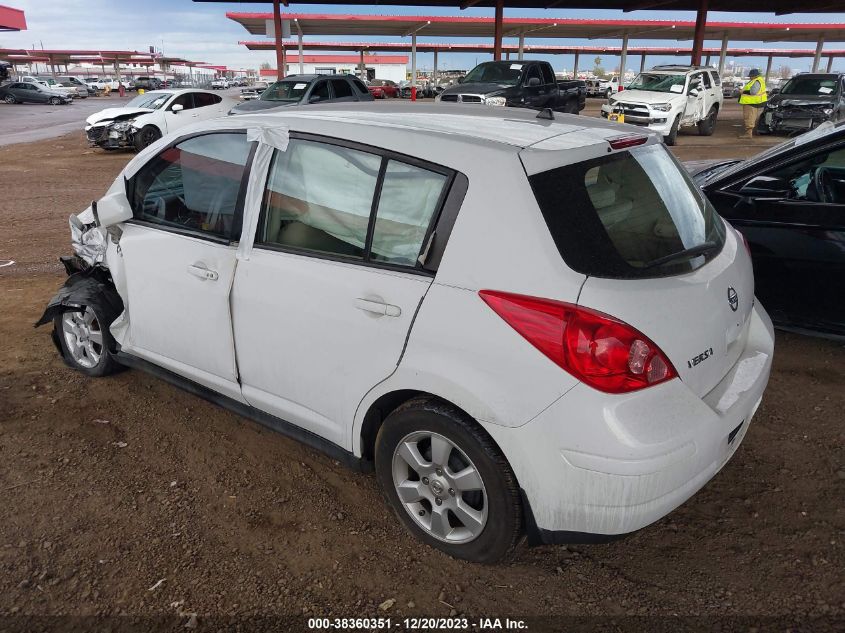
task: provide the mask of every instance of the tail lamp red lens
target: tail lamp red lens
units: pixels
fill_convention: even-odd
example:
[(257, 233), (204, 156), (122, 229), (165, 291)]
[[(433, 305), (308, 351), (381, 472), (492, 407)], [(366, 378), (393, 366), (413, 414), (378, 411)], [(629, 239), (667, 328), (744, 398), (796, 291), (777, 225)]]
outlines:
[(675, 369), (663, 352), (650, 340), (633, 327), (608, 315), (572, 304), (541, 298), (483, 289), (478, 294), (501, 318), (548, 358), (581, 381), (598, 390), (609, 393), (626, 393), (664, 382), (677, 376)]

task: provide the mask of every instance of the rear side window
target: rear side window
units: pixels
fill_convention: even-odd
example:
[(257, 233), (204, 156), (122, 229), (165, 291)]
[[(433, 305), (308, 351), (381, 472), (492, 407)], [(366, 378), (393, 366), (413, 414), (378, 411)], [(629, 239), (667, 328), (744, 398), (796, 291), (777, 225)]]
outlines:
[(716, 86), (720, 86), (721, 84), (721, 79), (718, 73), (714, 71), (711, 71), (710, 73), (712, 77), (713, 81)]
[(265, 192), (257, 242), (351, 259), (411, 267), (416, 267), (434, 219), (442, 205), (449, 179), (446, 174), (362, 150), (310, 140), (292, 139), (286, 151), (274, 155)]
[(366, 85), (359, 79), (355, 78), (357, 79), (353, 79), (353, 83), (356, 87), (360, 93), (364, 94), (368, 93), (368, 89)]
[(250, 147), (245, 134), (218, 133), (194, 137), (166, 149), (140, 169), (130, 185), (134, 218), (172, 228), (193, 231), (224, 238), (232, 238), (237, 225), (235, 218), (242, 178), (248, 159)]
[(544, 84), (551, 84), (555, 83), (555, 79), (554, 75), (550, 66), (544, 64), (541, 65), (541, 69), (543, 77)]
[[(724, 225), (708, 201), (662, 145), (650, 145), (535, 174), (529, 180), (547, 225), (562, 257), (570, 268), (587, 275), (611, 278), (648, 278), (688, 272), (701, 266), (718, 254), (724, 242)], [(696, 246), (710, 246), (707, 253), (673, 258), (675, 254)]]
[(345, 80), (341, 79), (331, 80), (334, 97), (335, 98), (353, 97), (353, 93), (351, 87)]
[(196, 92), (198, 93), (193, 93), (193, 96), (195, 107), (204, 107), (217, 104), (221, 102), (222, 98), (220, 96), (207, 93)]

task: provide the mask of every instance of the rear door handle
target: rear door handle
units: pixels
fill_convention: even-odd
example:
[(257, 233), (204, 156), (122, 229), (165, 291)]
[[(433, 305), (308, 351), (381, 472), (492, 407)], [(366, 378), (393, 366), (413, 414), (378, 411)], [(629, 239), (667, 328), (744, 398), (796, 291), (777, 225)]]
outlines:
[(216, 281), (219, 276), (217, 272), (198, 264), (197, 264), (187, 266), (188, 273), (205, 280)]
[(370, 300), (359, 298), (355, 299), (355, 307), (360, 310), (384, 316), (397, 317), (401, 316), (401, 308), (381, 301)]

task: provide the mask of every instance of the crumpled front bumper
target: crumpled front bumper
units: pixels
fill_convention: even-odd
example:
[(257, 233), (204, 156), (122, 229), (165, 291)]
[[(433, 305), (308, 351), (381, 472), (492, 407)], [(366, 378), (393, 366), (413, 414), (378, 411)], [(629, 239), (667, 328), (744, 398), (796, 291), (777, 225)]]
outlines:
[(112, 124), (102, 125), (86, 126), (86, 135), (89, 146), (110, 149), (129, 147), (133, 147), (135, 130), (131, 128), (125, 131), (115, 131)]
[(758, 122), (758, 129), (767, 132), (801, 132), (813, 129), (825, 122), (830, 120), (831, 115), (818, 110), (810, 109), (776, 109), (766, 108), (760, 115)]

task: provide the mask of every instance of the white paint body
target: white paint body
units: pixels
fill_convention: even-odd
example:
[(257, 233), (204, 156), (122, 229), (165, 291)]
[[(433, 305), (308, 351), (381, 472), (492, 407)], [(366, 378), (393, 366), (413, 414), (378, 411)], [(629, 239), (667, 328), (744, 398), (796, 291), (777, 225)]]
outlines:
[[(625, 116), (626, 122), (644, 126), (665, 136), (669, 134), (676, 118), (680, 117), (680, 127), (691, 127), (706, 119), (713, 106), (721, 111), (724, 99), (721, 85), (716, 84), (714, 77), (718, 77), (718, 72), (712, 68), (698, 70), (648, 70), (647, 74), (685, 75), (685, 81), (681, 92), (675, 93), (640, 90), (623, 90), (612, 95), (608, 103), (601, 107), (602, 116), (606, 117), (617, 106), (625, 104), (626, 112)], [(704, 73), (710, 73), (710, 86), (698, 84), (698, 78)], [(697, 95), (690, 95), (688, 91), (696, 85), (701, 85)]]
[(224, 116), (238, 101), (229, 97), (223, 97), (220, 102), (212, 105), (176, 112), (172, 110), (172, 106), (179, 97), (186, 93), (205, 93), (214, 94), (218, 98), (222, 97), (215, 92), (196, 89), (164, 89), (145, 92), (145, 97), (160, 94), (169, 96), (162, 106), (155, 110), (128, 107), (108, 108), (90, 115), (86, 120), (85, 129), (86, 133), (93, 127), (111, 122), (115, 117), (131, 114), (135, 114), (132, 125), (134, 129), (139, 130), (148, 125), (152, 125), (158, 128), (164, 136), (188, 125)]
[[(111, 328), (122, 349), (308, 430), (360, 456), (362, 423), (370, 406), (381, 396), (401, 389), (426, 392), (452, 402), (477, 420), (499, 445), (514, 471), (541, 529), (618, 535), (644, 527), (683, 503), (724, 465), (738, 447), (767, 384), (773, 353), (773, 327), (763, 308), (754, 302), (751, 260), (734, 231), (728, 228), (725, 246), (713, 260), (689, 274), (637, 281), (589, 278), (566, 267), (551, 237), (525, 175), (608, 154), (608, 139), (637, 130), (566, 114), (549, 123), (524, 110), (372, 104), (339, 104), (228, 118), (185, 129), (180, 134), (237, 128), (275, 127), (389, 148), (463, 172), (470, 183), (436, 276), (377, 269), (308, 255), (257, 248), (253, 240), (272, 148), (259, 143), (245, 197), (243, 232), (237, 244), (217, 244), (128, 221), (118, 244), (110, 242), (106, 260), (128, 310)], [(558, 367), (513, 330), (477, 296), (480, 289), (495, 289), (574, 303), (606, 312), (633, 325), (660, 346), (678, 370), (679, 378), (622, 396), (598, 392)], [(132, 160), (108, 192), (119, 199), (125, 180), (177, 137), (169, 136), (151, 145)], [(377, 316), (359, 309), (359, 299), (381, 299), (399, 309), (397, 317)], [(185, 268), (199, 263), (220, 273), (216, 282), (189, 275)], [(687, 360), (709, 346), (715, 350), (713, 361), (688, 369)], [(110, 222), (128, 217), (119, 200), (108, 200)], [(724, 294), (728, 284), (741, 296), (739, 310), (732, 313)], [(727, 436), (742, 422), (742, 432), (729, 445)]]

